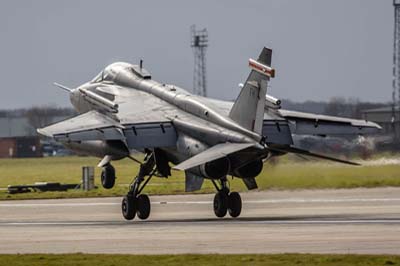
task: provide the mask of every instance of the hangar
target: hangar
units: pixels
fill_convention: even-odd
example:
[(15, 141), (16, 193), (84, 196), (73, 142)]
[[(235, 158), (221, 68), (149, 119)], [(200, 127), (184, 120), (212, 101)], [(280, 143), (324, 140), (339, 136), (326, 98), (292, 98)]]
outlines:
[(42, 155), (40, 145), (40, 140), (36, 133), (36, 130), (29, 123), (27, 118), (23, 117), (0, 117), (0, 158), (6, 158), (29, 157), (41, 157)]

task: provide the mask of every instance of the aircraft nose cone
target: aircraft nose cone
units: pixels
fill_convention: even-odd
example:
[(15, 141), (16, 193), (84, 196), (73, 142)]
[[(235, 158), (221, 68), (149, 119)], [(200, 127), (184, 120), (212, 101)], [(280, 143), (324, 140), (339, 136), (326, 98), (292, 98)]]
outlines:
[(70, 96), (70, 101), (73, 106), (77, 107), (79, 104), (79, 99), (80, 95), (79, 90), (77, 87), (76, 89), (72, 89), (69, 96)]

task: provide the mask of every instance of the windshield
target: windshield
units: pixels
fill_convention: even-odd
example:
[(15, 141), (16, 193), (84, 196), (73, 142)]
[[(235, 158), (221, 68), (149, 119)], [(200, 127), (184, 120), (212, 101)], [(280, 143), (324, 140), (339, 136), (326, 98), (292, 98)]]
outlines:
[(103, 79), (103, 71), (101, 71), (98, 75), (94, 76), (96, 77), (92, 79), (92, 83), (97, 83), (102, 81)]
[(116, 70), (111, 67), (107, 67), (107, 68), (100, 72), (92, 81), (92, 83), (96, 83), (106, 81), (113, 81), (116, 75)]
[(119, 72), (126, 69), (130, 69), (133, 70), (133, 66), (134, 67), (138, 68), (138, 70), (134, 70), (133, 72), (143, 78), (151, 78), (149, 73), (144, 69), (139, 69), (138, 66), (134, 66), (130, 64), (122, 62), (117, 62), (110, 65), (109, 65), (102, 71), (91, 81), (92, 83), (107, 82), (114, 82), (114, 80), (117, 76)]

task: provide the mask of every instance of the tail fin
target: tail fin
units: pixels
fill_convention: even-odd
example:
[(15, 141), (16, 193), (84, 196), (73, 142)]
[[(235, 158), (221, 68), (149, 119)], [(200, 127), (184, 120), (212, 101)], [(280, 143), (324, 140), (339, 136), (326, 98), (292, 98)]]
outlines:
[(261, 134), (267, 88), (267, 83), (271, 77), (275, 77), (275, 70), (269, 66), (271, 65), (272, 50), (264, 47), (258, 59), (258, 60), (249, 59), (249, 66), (251, 71), (242, 89), (231, 110), (229, 116), (230, 118), (245, 128), (254, 132)]

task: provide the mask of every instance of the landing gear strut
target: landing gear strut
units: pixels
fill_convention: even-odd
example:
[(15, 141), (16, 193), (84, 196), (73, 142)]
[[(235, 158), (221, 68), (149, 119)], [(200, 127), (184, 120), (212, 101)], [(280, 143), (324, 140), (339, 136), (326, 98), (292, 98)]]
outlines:
[(228, 182), (225, 177), (219, 180), (219, 184), (218, 186), (217, 181), (213, 180), (212, 181), (214, 185), (218, 192), (215, 195), (213, 203), (214, 211), (215, 215), (220, 218), (224, 217), (229, 211), (229, 215), (234, 218), (239, 216), (241, 212), (242, 207), (242, 203), (240, 195), (238, 192), (231, 192), (227, 184)]
[(141, 164), (139, 172), (130, 186), (130, 188), (126, 196), (123, 198), (121, 207), (123, 216), (127, 220), (133, 220), (136, 214), (141, 219), (146, 219), (149, 217), (151, 209), (150, 201), (149, 197), (145, 194), (141, 194), (142, 191), (154, 175), (156, 171), (155, 161), (154, 157), (154, 153), (147, 153), (144, 164)]

